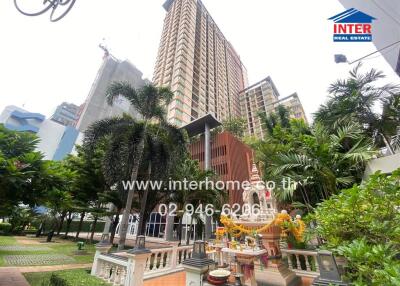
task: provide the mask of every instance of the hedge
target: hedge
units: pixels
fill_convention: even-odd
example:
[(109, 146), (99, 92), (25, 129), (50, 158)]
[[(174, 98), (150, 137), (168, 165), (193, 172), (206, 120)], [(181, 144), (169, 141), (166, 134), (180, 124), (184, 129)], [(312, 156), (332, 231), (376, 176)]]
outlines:
[(0, 223), (0, 234), (8, 234), (10, 232), (11, 228), (11, 224), (7, 223)]
[[(83, 221), (82, 225), (81, 232), (90, 232), (91, 230), (92, 221)], [(70, 225), (69, 233), (70, 232), (76, 232), (78, 228), (79, 224), (79, 221), (72, 221)], [(96, 225), (95, 232), (102, 232), (104, 229), (105, 222), (101, 221), (100, 222), (98, 221)], [(65, 232), (66, 231), (67, 223), (68, 222), (64, 221), (63, 226), (61, 232)]]

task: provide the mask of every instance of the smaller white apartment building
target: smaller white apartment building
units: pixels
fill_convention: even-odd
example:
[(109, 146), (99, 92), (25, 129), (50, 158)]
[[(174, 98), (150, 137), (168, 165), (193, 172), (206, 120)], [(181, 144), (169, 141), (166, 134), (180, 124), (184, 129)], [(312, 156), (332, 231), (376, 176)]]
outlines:
[(15, 106), (7, 106), (0, 115), (0, 124), (4, 124), (7, 129), (18, 131), (22, 131), (35, 133), (39, 138), (40, 140), (37, 146), (38, 151), (42, 152), (45, 160), (62, 160), (66, 155), (70, 154), (73, 150), (78, 137), (82, 138), (78, 130), (70, 126), (65, 126), (49, 119), (46, 119), (45, 116), (39, 113), (33, 113)]

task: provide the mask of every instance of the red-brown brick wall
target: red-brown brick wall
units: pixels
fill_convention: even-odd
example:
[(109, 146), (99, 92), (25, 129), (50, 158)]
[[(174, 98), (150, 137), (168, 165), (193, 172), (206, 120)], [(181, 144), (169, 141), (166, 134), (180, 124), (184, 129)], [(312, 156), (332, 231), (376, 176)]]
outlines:
[[(241, 182), (245, 180), (249, 180), (252, 161), (252, 150), (245, 144), (228, 132), (222, 132), (211, 137), (211, 162), (212, 168), (222, 181), (237, 181)], [(198, 160), (201, 168), (204, 169), (204, 137), (201, 137), (199, 141), (194, 142), (189, 145), (189, 150), (194, 160)], [(239, 203), (242, 204), (242, 194), (243, 190), (231, 190), (229, 190), (229, 204)]]

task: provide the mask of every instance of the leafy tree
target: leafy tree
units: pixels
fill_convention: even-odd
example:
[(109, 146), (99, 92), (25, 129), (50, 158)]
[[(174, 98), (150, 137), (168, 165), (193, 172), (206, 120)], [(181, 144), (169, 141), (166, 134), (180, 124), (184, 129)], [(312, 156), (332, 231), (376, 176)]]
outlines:
[[(69, 155), (64, 161), (64, 166), (70, 170), (76, 173), (76, 178), (74, 182), (70, 184), (70, 192), (74, 203), (72, 208), (65, 208), (61, 215), (63, 221), (68, 211), (80, 213), (80, 222), (77, 229), (76, 238), (78, 238), (83, 222), (84, 217), (88, 213), (93, 213), (96, 222), (97, 222), (98, 214), (102, 214), (104, 210), (102, 207), (101, 195), (108, 187), (105, 181), (102, 170), (102, 161), (104, 154), (105, 142), (101, 142), (90, 152), (81, 146), (76, 146), (77, 151), (77, 155)], [(68, 229), (69, 225), (70, 221), (68, 221)]]
[[(398, 103), (398, 99), (400, 92), (400, 86), (389, 84), (382, 86), (377, 86), (376, 82), (385, 77), (382, 72), (372, 69), (368, 72), (361, 74), (360, 70), (361, 62), (351, 71), (348, 78), (343, 80), (339, 79), (329, 87), (330, 98), (326, 104), (321, 106), (318, 111), (314, 114), (315, 120), (323, 124), (327, 129), (331, 128), (337, 121), (346, 119), (348, 121), (357, 122), (363, 129), (366, 135), (374, 139), (374, 143), (378, 146), (384, 145), (393, 152), (392, 146), (390, 144), (390, 136), (395, 135), (394, 130), (400, 123), (398, 115), (400, 111)], [(374, 108), (379, 102), (387, 107), (383, 114), (374, 112)], [(395, 116), (390, 116), (388, 110), (394, 111)]]
[[(53, 232), (57, 231), (61, 223), (60, 216), (65, 209), (71, 208), (72, 204), (71, 190), (75, 179), (76, 173), (70, 170), (64, 166), (63, 162), (57, 161), (47, 161), (46, 180), (51, 181), (51, 184), (47, 184), (48, 188), (46, 190), (45, 196), (41, 200), (41, 205), (48, 207), (48, 214), (51, 219), (50, 231)], [(48, 239), (52, 240), (51, 239), (50, 235)]]
[(366, 138), (358, 124), (338, 122), (332, 126), (332, 132), (317, 122), (310, 128), (302, 120), (292, 119), (284, 128), (279, 120), (273, 127), (270, 134), (264, 139), (252, 145), (256, 151), (257, 157), (262, 163), (265, 179), (276, 181), (276, 194), (281, 201), (291, 201), (299, 202), (309, 210), (319, 202), (338, 192), (340, 188), (351, 185), (353, 183), (361, 181), (365, 164), (368, 159), (372, 158), (374, 154), (370, 140)]
[(245, 119), (243, 118), (237, 117), (239, 118), (231, 118), (223, 121), (222, 124), (222, 129), (225, 131), (229, 132), (238, 138), (243, 138), (244, 136), (245, 131), (247, 127), (246, 125), (247, 123)]
[(20, 132), (8, 130), (0, 124), (0, 215), (4, 216), (9, 214), (13, 208), (21, 203), (33, 207), (42, 203), (48, 190), (52, 189), (54, 185), (58, 184), (58, 178), (53, 172), (51, 168), (51, 162), (43, 160), (43, 155), (39, 152), (35, 151), (38, 140), (36, 136), (28, 132)]
[(16, 231), (21, 231), (32, 222), (37, 215), (37, 214), (34, 209), (30, 208), (26, 206), (15, 206), (9, 214), (8, 213), (9, 222), (11, 226), (9, 232), (12, 233)]
[(400, 169), (389, 175), (377, 173), (373, 175), (365, 182), (360, 185), (354, 185), (351, 189), (344, 190), (340, 193), (323, 202), (317, 207), (313, 216), (317, 223), (317, 232), (325, 241), (327, 247), (346, 257), (348, 261), (347, 275), (355, 285), (398, 285), (400, 281), (400, 262), (396, 257), (400, 251), (400, 214), (399, 210), (400, 200)]
[(275, 127), (279, 126), (283, 128), (289, 128), (290, 126), (290, 113), (288, 109), (282, 105), (278, 105), (276, 109), (276, 112), (270, 113), (272, 114), (267, 114), (264, 112), (260, 112), (258, 115), (265, 129), (269, 135), (272, 135)]

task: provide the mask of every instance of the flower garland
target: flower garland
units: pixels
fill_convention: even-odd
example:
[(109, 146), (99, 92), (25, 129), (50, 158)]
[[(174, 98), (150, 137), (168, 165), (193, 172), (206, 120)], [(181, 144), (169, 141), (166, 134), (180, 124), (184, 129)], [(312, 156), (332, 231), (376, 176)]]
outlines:
[(240, 224), (236, 224), (232, 219), (226, 216), (222, 215), (220, 220), (227, 230), (231, 235), (238, 238), (244, 234), (247, 235), (254, 234), (254, 233), (258, 234), (263, 232), (274, 226), (279, 226), (282, 230), (282, 234), (286, 235), (291, 232), (297, 241), (303, 241), (303, 234), (305, 230), (305, 225), (303, 221), (298, 216), (293, 222), (289, 214), (285, 213), (279, 213), (272, 222), (263, 226), (259, 227), (250, 227), (244, 226)]

